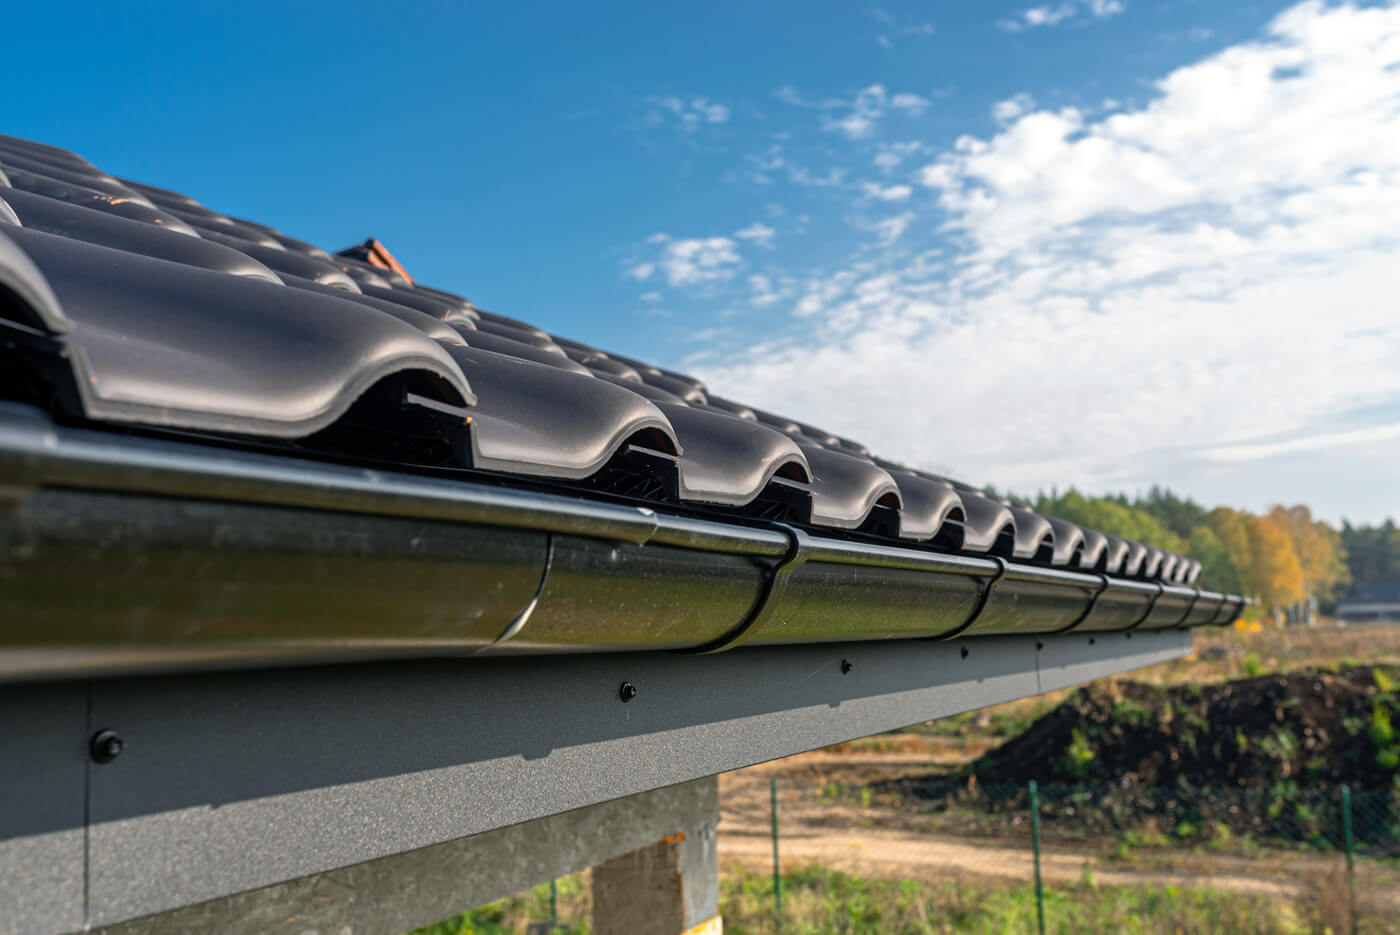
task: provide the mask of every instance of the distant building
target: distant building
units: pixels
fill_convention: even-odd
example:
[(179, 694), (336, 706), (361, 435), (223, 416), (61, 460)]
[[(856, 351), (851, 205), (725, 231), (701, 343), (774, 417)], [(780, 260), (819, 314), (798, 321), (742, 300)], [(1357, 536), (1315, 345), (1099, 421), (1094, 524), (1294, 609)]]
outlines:
[(1389, 578), (1359, 584), (1352, 589), (1337, 607), (1336, 615), (1341, 620), (1355, 622), (1381, 619), (1386, 620), (1400, 620), (1400, 578)]

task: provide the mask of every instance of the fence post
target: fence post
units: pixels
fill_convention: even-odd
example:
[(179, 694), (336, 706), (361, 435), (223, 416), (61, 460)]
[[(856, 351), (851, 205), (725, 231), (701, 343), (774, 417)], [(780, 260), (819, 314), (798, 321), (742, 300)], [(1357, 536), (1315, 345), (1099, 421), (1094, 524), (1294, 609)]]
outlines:
[(773, 877), (776, 932), (781, 935), (782, 927), (781, 882), (779, 856), (779, 823), (777, 789), (777, 780), (774, 776), (770, 781), (772, 842), (773, 856)]
[(1035, 894), (1038, 928), (1039, 935), (1045, 935), (1045, 920), (1041, 866), (1041, 855), (1039, 825), (1039, 802), (1037, 782), (1032, 779), (1029, 783), (1029, 790), (1031, 814), (1032, 848), (1033, 846)]
[(1343, 784), (1340, 790), (1347, 868), (1347, 873), (1351, 922), (1350, 926), (1352, 935), (1356, 935), (1359, 921), (1357, 917), (1354, 874), (1354, 844), (1352, 814), (1352, 799), (1349, 785)]

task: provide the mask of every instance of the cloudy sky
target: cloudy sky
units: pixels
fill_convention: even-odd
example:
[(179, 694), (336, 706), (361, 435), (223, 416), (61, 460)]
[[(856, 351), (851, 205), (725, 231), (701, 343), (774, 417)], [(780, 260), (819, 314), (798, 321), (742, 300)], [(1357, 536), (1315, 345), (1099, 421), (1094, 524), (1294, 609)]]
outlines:
[(695, 373), (719, 392), (851, 436), (894, 459), (1027, 493), (1048, 487), (1134, 491), (1161, 483), (1205, 501), (1259, 509), (1278, 501), (1310, 503), (1322, 517), (1370, 522), (1400, 511), (1400, 5), (1067, 0), (1045, 4), (718, 5), (701, 10), (547, 7), (465, 12), (418, 7), (385, 18), (383, 4), (198, 11), (187, 5), (98, 8), (58, 36), (35, 21), (0, 69), (9, 86), (46, 90), (7, 101), (8, 132), (72, 147), (107, 169), (186, 191), (213, 207), (262, 220), (332, 248), (375, 234), (421, 279), (568, 336)]

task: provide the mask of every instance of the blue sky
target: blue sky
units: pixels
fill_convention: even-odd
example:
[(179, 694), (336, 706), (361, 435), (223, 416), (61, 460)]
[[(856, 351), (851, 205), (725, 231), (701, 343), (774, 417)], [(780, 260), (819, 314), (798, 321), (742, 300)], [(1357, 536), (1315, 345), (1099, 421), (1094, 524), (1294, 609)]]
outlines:
[(4, 132), (72, 148), (108, 171), (184, 191), (216, 209), (252, 218), (333, 249), (372, 235), (384, 240), (417, 278), (570, 337), (697, 373), (717, 391), (858, 438), (893, 458), (1028, 492), (1047, 486), (1135, 490), (1161, 482), (1204, 500), (1257, 508), (1304, 500), (1329, 519), (1375, 520), (1400, 510), (1400, 329), (1394, 303), (1400, 278), (1400, 10), (1390, 5), (1065, 0), (1051, 3), (647, 6), (398, 4), (115, 4), (11, 11)]

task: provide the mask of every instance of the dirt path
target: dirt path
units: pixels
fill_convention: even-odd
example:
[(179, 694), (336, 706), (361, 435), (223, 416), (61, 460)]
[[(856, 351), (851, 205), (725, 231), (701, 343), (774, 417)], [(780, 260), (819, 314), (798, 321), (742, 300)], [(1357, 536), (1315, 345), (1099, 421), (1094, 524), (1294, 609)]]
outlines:
[[(771, 867), (769, 779), (780, 778), (780, 856), (787, 865), (817, 864), (861, 875), (931, 880), (972, 877), (1026, 881), (1034, 876), (1028, 828), (1023, 839), (970, 839), (904, 826), (898, 815), (881, 808), (864, 809), (815, 794), (827, 781), (852, 784), (896, 775), (930, 764), (929, 757), (904, 753), (808, 753), (721, 776), (722, 819), (718, 846), (721, 860), (759, 870)], [(1174, 849), (1135, 849), (1128, 860), (1115, 859), (1106, 843), (1053, 841), (1042, 853), (1042, 876), (1048, 883), (1071, 884), (1085, 880), (1087, 866), (1096, 882), (1107, 885), (1209, 886), (1223, 890), (1292, 899), (1305, 898), (1321, 883), (1337, 878), (1343, 864), (1339, 856), (1275, 851), (1249, 857)], [(1387, 880), (1368, 890), (1388, 905), (1400, 910), (1400, 879)]]
[[(793, 864), (816, 864), (852, 873), (922, 879), (945, 879), (951, 876), (976, 876), (1027, 881), (1033, 877), (1032, 857), (1028, 849), (916, 837), (871, 829), (856, 829), (839, 833), (801, 833), (782, 839), (780, 846), (783, 859)], [(1294, 898), (1303, 892), (1299, 884), (1222, 871), (1217, 862), (1206, 876), (1198, 872), (1172, 871), (1136, 866), (1119, 869), (1103, 864), (1097, 855), (1059, 851), (1042, 856), (1042, 874), (1046, 882), (1071, 884), (1083, 880), (1087, 862), (1097, 883), (1112, 885), (1144, 883), (1183, 886), (1204, 885), (1235, 892), (1266, 894)], [(756, 869), (771, 866), (771, 840), (766, 833), (724, 827), (720, 839), (720, 860), (734, 861)]]

